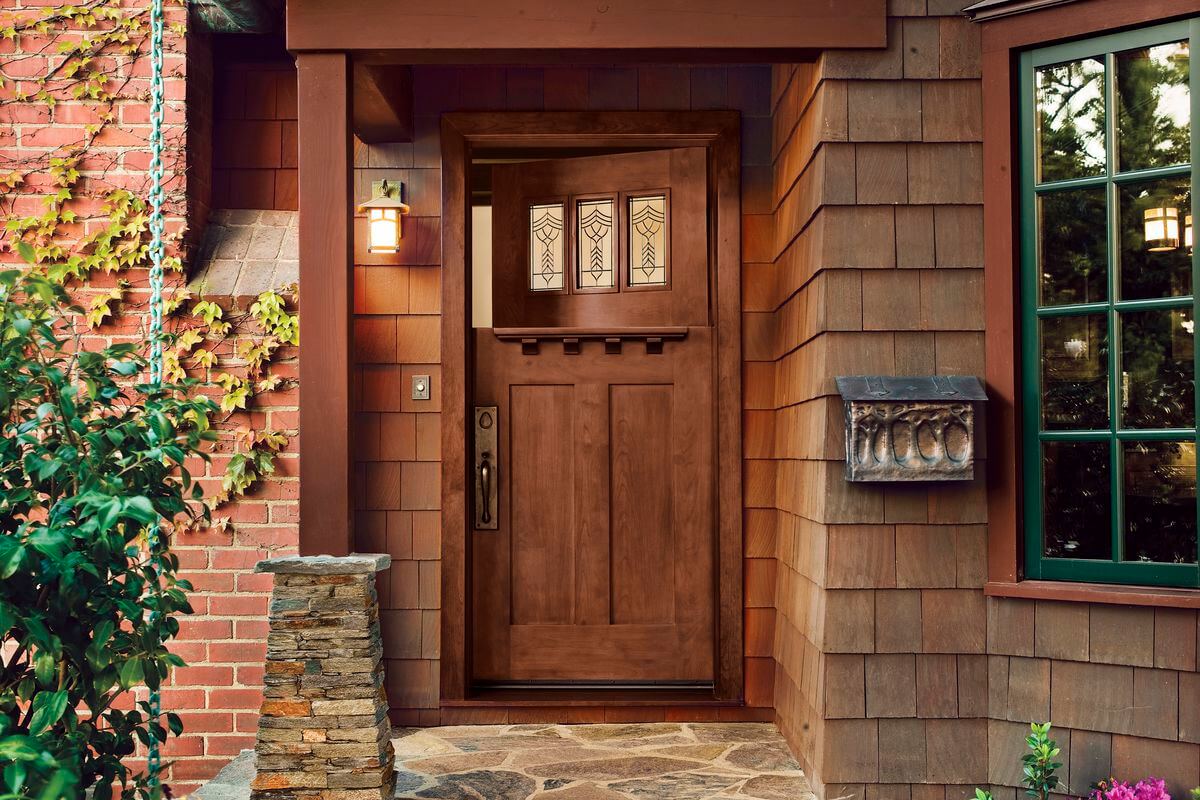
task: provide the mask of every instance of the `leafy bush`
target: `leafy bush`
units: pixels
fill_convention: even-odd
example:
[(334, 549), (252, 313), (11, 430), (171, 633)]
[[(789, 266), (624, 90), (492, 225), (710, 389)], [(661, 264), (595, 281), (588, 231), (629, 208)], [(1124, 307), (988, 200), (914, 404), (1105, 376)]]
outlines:
[[(1025, 738), (1029, 752), (1022, 757), (1023, 770), (1023, 781), (1026, 796), (1038, 800), (1048, 800), (1049, 794), (1057, 790), (1060, 786), (1056, 771), (1064, 765), (1056, 760), (1061, 752), (1055, 741), (1048, 736), (1052, 723), (1032, 723), (1030, 727), (1031, 733)], [(975, 792), (976, 800), (993, 800), (989, 791), (977, 788)]]
[[(147, 536), (152, 527), (208, 514), (183, 462), (213, 436), (208, 429), (211, 401), (187, 397), (187, 386), (151, 387), (134, 383), (148, 366), (134, 345), (118, 344), (96, 352), (84, 351), (66, 319), (83, 310), (70, 305), (64, 289), (36, 275), (0, 271), (0, 760), (0, 798), (74, 798), (90, 787), (99, 800), (111, 797), (115, 787), (122, 798), (149, 797), (148, 777), (122, 764), (152, 732), (146, 703), (131, 703), (128, 693), (137, 685), (158, 686), (180, 659), (166, 650), (166, 642), (178, 633), (176, 614), (190, 613), (186, 582), (175, 578), (179, 562), (165, 547), (149, 548)], [(175, 735), (181, 731), (180, 718), (168, 713), (164, 720)], [(153, 724), (154, 736), (165, 741), (163, 725)]]

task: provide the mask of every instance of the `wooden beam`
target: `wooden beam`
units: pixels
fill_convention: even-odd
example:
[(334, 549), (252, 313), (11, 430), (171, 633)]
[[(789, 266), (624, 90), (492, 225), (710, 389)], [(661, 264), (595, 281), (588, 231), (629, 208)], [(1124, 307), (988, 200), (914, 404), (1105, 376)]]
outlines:
[(561, 0), (446, 0), (433, 4), (397, 4), (367, 0), (290, 0), (287, 5), (287, 37), (290, 50), (406, 50), (418, 52), (489, 50), (532, 50), (569, 51), (563, 56), (570, 61), (579, 50), (657, 50), (760, 49), (791, 50), (835, 48), (882, 47), (886, 45), (886, 0), (661, 0), (652, 4), (639, 0), (609, 0), (604, 3), (565, 2)]
[(352, 379), (351, 334), (353, 286), (350, 221), (351, 205), (350, 67), (344, 53), (305, 53), (298, 55), (298, 155), (300, 284), (304, 295), (300, 319), (300, 550), (302, 554), (344, 555), (353, 551), (352, 458), (350, 447), (353, 416), (351, 395)]
[(413, 88), (411, 67), (404, 65), (363, 63), (356, 61), (353, 66), (352, 131), (359, 139), (368, 144), (412, 141), (413, 129)]

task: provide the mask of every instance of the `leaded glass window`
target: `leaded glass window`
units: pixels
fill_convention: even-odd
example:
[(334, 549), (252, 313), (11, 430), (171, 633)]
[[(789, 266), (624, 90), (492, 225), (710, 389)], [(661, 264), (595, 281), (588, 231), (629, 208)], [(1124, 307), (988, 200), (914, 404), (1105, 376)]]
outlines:
[(667, 284), (667, 197), (661, 194), (649, 196), (636, 196), (628, 198), (629, 232), (628, 258), (629, 262), (628, 282), (630, 286), (657, 286)]
[(529, 210), (530, 240), (529, 264), (530, 290), (535, 291), (563, 291), (565, 283), (564, 203), (547, 203), (531, 205)]
[(596, 289), (610, 289), (615, 287), (616, 261), (614, 214), (614, 201), (610, 199), (579, 200), (576, 205), (577, 233), (576, 275), (578, 288), (587, 290)]

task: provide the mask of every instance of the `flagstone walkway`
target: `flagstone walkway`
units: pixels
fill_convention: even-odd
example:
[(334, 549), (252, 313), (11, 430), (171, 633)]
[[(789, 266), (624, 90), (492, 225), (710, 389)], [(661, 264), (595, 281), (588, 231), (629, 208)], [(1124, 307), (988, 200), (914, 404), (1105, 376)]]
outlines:
[(693, 724), (657, 723), (618, 725), (524, 725), (467, 726), (402, 730), (394, 741), (398, 770), (397, 798), (470, 798), (474, 800), (693, 800), (727, 798), (741, 800), (802, 800), (813, 797), (801, 770), (772, 724)]
[[(813, 800), (807, 781), (776, 728), (772, 724), (654, 723), (650, 724), (463, 726), (397, 730), (394, 741), (398, 773), (396, 798), (431, 798), (437, 800), (768, 800)], [(249, 776), (219, 777), (192, 797), (211, 800), (234, 800), (248, 796)]]

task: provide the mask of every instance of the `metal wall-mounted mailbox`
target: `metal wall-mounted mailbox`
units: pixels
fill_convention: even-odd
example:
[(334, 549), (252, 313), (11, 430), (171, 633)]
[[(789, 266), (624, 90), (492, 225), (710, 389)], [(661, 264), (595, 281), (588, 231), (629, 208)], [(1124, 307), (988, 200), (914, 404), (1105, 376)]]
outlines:
[(849, 376), (835, 378), (845, 405), (846, 447), (846, 480), (856, 482), (956, 481), (974, 479), (975, 404), (987, 399), (981, 382), (975, 376)]

